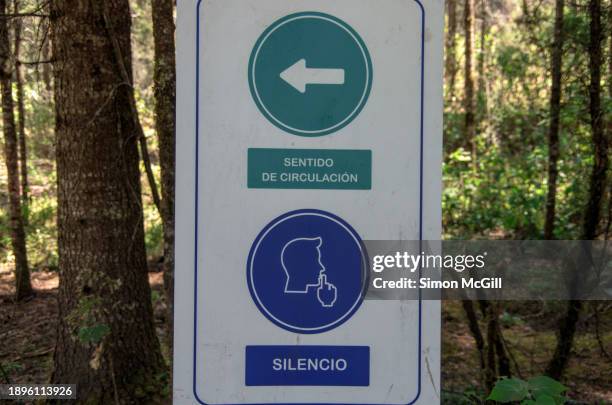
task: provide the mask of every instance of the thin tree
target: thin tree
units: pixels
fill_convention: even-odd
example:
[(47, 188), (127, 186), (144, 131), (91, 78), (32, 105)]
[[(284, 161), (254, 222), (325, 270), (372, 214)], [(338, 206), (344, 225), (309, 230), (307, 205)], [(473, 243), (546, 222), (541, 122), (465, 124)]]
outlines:
[(174, 35), (175, 27), (173, 17), (173, 0), (152, 0), (152, 13), (155, 57), (154, 86), (156, 129), (159, 141), (162, 192), (161, 213), (163, 223), (164, 241), (164, 283), (168, 305), (169, 333), (170, 342), (172, 342), (173, 320), (174, 249), (174, 211), (175, 155), (175, 98), (176, 90), (175, 49)]
[(56, 148), (58, 193), (59, 311), (57, 337), (51, 383), (77, 383), (79, 400), (98, 404), (123, 403), (154, 403), (164, 384), (160, 378), (166, 371), (155, 332), (145, 250), (138, 148), (139, 131), (133, 118), (130, 105), (132, 88), (126, 83), (117, 61), (115, 46), (119, 47), (128, 79), (132, 79), (130, 34), (131, 18), (128, 0), (82, 1), (77, 5), (71, 0), (54, 0), (51, 4), (51, 34), (54, 47), (54, 86), (56, 122)]
[(511, 377), (510, 362), (506, 348), (504, 343), (503, 334), (499, 321), (501, 305), (499, 301), (489, 301), (481, 300), (480, 302), (483, 315), (487, 321), (487, 368), (485, 374), (485, 381), (487, 389), (490, 391), (499, 377)]
[[(599, 224), (601, 220), (601, 209), (606, 185), (609, 162), (608, 145), (604, 130), (604, 119), (601, 101), (601, 73), (603, 32), (601, 18), (601, 0), (590, 0), (588, 7), (590, 18), (589, 63), (590, 78), (589, 95), (590, 127), (591, 126), (594, 161), (590, 178), (589, 193), (583, 223), (582, 240), (591, 240), (596, 238)], [(554, 378), (559, 379), (563, 374), (567, 366), (573, 345), (576, 328), (584, 303), (574, 299), (569, 301), (566, 311), (560, 322), (555, 351), (547, 367), (546, 373)], [(576, 293), (585, 275), (585, 268), (573, 270), (570, 281), (570, 293)]]
[(457, 71), (456, 42), (457, 42), (457, 0), (447, 0), (447, 6), (448, 26), (446, 38), (446, 57), (445, 64), (446, 78), (448, 85), (448, 101), (452, 103), (455, 96), (455, 86)]
[(477, 98), (478, 124), (482, 132), (484, 122), (488, 114), (488, 81), (486, 76), (487, 46), (489, 30), (489, 15), (488, 0), (480, 0), (479, 4), (480, 16), (480, 47), (478, 57), (478, 94)]
[[(43, 33), (42, 40), (41, 48), (42, 54), (42, 59), (46, 62), (52, 60), (52, 49), (51, 42), (49, 34), (49, 23), (47, 18), (41, 25), (41, 29)], [(49, 93), (52, 89), (52, 63), (42, 63), (42, 80), (45, 85), (45, 88)], [(44, 1), (41, 5), (43, 10), (46, 14), (49, 14), (50, 5), (51, 1), (47, 1), (41, 0)]]
[[(25, 213), (28, 213), (29, 197), (29, 187), (27, 161), (27, 144), (26, 135), (24, 90), (22, 65), (20, 63), (21, 48), (22, 22), (21, 18), (16, 18), (14, 22), (14, 48), (15, 70), (15, 82), (17, 99), (19, 152), (21, 191), (21, 197)], [(19, 14), (20, 6), (19, 0), (13, 0), (13, 7), (15, 14)], [(26, 215), (23, 220), (27, 223), (28, 219)]]
[(547, 192), (544, 234), (544, 239), (553, 239), (555, 222), (558, 168), (558, 162), (560, 154), (559, 138), (561, 105), (562, 87), (563, 50), (564, 42), (564, 0), (555, 0), (555, 7), (554, 36), (552, 46), (551, 69), (552, 74), (552, 78), (550, 98), (550, 121), (548, 133), (548, 188)]
[[(608, 86), (608, 97), (612, 100), (612, 2), (610, 2), (608, 12), (608, 31), (607, 35), (609, 40), (608, 43), (608, 76), (607, 80)], [(612, 118), (608, 116), (608, 128), (609, 142), (612, 142)], [(611, 147), (610, 143), (608, 146)]]
[[(14, 65), (11, 61), (8, 24), (6, 18), (0, 18), (0, 82), (2, 105), (5, 162), (7, 167), (10, 223), (12, 247), (15, 259), (15, 296), (17, 300), (22, 300), (32, 294), (29, 269), (28, 265), (24, 223), (19, 182), (18, 148), (17, 133), (14, 114), (14, 102), (12, 92), (12, 69)], [(0, 12), (7, 13), (7, 8), (6, 0), (0, 0)]]
[(473, 68), (472, 69), (473, 62), (473, 12), (474, 0), (465, 0), (464, 7), (464, 25), (465, 39), (464, 96), (464, 106), (465, 112), (464, 133), (466, 144), (470, 146), (472, 155), (472, 163), (475, 167), (476, 162), (475, 121), (474, 89)]

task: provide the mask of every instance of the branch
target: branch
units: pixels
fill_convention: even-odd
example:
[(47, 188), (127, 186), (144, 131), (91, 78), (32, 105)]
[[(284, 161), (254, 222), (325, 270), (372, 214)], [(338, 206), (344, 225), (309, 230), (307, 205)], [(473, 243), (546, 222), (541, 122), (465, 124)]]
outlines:
[(34, 12), (27, 12), (25, 13), (4, 13), (0, 14), (0, 19), (9, 19), (27, 17), (48, 18), (51, 16), (49, 14), (45, 14)]
[(56, 60), (52, 59), (51, 60), (47, 60), (31, 61), (24, 61), (18, 60), (15, 62), (19, 65), (32, 65), (47, 64), (51, 64), (56, 62)]
[(50, 14), (44, 13), (40, 13), (46, 6), (50, 4), (50, 0), (46, 1), (42, 1), (34, 10), (26, 12), (20, 13), (0, 13), (0, 19), (8, 19), (24, 17), (50, 18)]

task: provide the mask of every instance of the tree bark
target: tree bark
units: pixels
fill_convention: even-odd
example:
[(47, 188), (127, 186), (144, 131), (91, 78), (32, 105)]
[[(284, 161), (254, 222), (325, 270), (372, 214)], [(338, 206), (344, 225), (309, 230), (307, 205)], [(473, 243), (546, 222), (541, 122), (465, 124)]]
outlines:
[(548, 188), (547, 192), (544, 234), (544, 239), (554, 239), (554, 232), (556, 209), (557, 179), (558, 175), (558, 161), (560, 153), (559, 146), (559, 139), (562, 85), (562, 75), (564, 36), (564, 0), (556, 0), (555, 5), (554, 39), (552, 46), (552, 56), (551, 63), (552, 79), (550, 101), (550, 122), (548, 134)]
[(123, 59), (123, 52), (116, 37), (114, 25), (107, 10), (103, 6), (103, 17), (106, 31), (109, 37), (113, 50), (113, 55), (116, 62), (118, 70), (123, 81), (122, 85), (128, 87), (127, 93), (129, 100), (129, 110), (132, 118), (133, 124), (138, 133), (138, 137), (142, 159), (154, 204), (161, 216), (161, 201), (152, 168), (145, 135), (140, 120), (133, 89), (133, 83), (131, 71), (129, 73)]
[(487, 37), (489, 29), (489, 21), (488, 0), (480, 0), (481, 27), (480, 28), (480, 48), (478, 58), (478, 110), (480, 113), (478, 119), (479, 126), (482, 131), (482, 125), (488, 114), (488, 107), (487, 88), (488, 82), (486, 76), (486, 64), (487, 42)]
[(170, 346), (172, 347), (173, 328), (174, 270), (174, 195), (175, 173), (175, 96), (176, 92), (175, 47), (174, 35), (175, 27), (173, 17), (173, 0), (152, 0), (152, 12), (155, 56), (154, 89), (156, 124), (156, 130), (158, 135), (160, 155), (162, 192), (161, 213), (163, 223), (164, 241), (164, 282), (168, 307), (168, 323)]
[(583, 235), (583, 240), (591, 240), (596, 238), (598, 234), (598, 229), (601, 219), (601, 211), (606, 184), (609, 164), (608, 146), (608, 140), (605, 133), (604, 122), (604, 114), (601, 99), (602, 90), (601, 81), (601, 72), (603, 61), (602, 53), (603, 33), (601, 18), (601, 0), (589, 0), (589, 12), (591, 19), (590, 27), (589, 60), (590, 75), (589, 98), (590, 121), (592, 136), (593, 152), (595, 157), (590, 180), (589, 198), (584, 218)]
[(502, 329), (499, 322), (499, 318), (501, 306), (499, 301), (489, 301), (488, 310), (490, 312), (488, 328), (494, 336), (490, 339), (493, 345), (497, 363), (496, 375), (496, 379), (500, 377), (511, 377), (512, 375), (510, 367), (510, 360), (504, 342)]
[[(19, 155), (21, 180), (21, 197), (25, 213), (28, 213), (29, 197), (29, 187), (27, 163), (27, 145), (25, 127), (25, 110), (24, 99), (23, 76), (22, 67), (19, 61), (21, 52), (21, 45), (22, 23), (21, 18), (16, 18), (14, 24), (14, 43), (15, 67), (15, 82), (17, 94), (18, 128), (19, 150)], [(19, 13), (19, 8), (20, 4), (19, 0), (14, 0), (13, 5), (15, 13)], [(24, 214), (24, 221), (27, 225), (28, 219)]]
[(138, 149), (139, 132), (131, 112), (131, 87), (126, 84), (115, 57), (115, 48), (107, 29), (110, 20), (130, 81), (132, 77), (130, 39), (131, 19), (128, 0), (107, 0), (103, 2), (83, 0), (54, 0), (51, 4), (51, 28), (55, 62), (53, 72), (55, 84), (57, 177), (58, 181), (58, 242), (60, 274), (58, 332), (51, 383), (77, 383), (79, 398), (95, 403), (148, 404), (158, 402), (165, 368), (154, 326), (145, 250)]
[(465, 0), (464, 7), (464, 20), (465, 42), (465, 69), (464, 92), (465, 126), (464, 130), (465, 142), (470, 147), (472, 155), (472, 163), (475, 167), (476, 161), (475, 123), (474, 88), (473, 71), (472, 67), (473, 51), (473, 0)]
[(475, 341), (479, 356), (481, 370), (485, 370), (486, 365), (485, 352), (485, 343), (484, 338), (478, 323), (478, 318), (474, 309), (473, 301), (470, 300), (465, 297), (462, 300), (462, 305), (468, 321), (468, 327)]
[(448, 85), (448, 101), (452, 103), (455, 96), (455, 86), (457, 71), (456, 44), (457, 26), (457, 4), (456, 0), (447, 0), (448, 26), (446, 40), (446, 69), (446, 78)]
[[(601, 103), (601, 73), (603, 32), (601, 20), (601, 0), (590, 0), (588, 8), (590, 17), (589, 66), (590, 73), (589, 100), (590, 119), (594, 157), (594, 162), (591, 175), (589, 194), (584, 217), (582, 240), (589, 240), (595, 239), (601, 218), (601, 209), (606, 182), (609, 163), (608, 150), (608, 143), (604, 131), (604, 121)], [(577, 324), (584, 305), (582, 301), (571, 300), (563, 317), (560, 324), (556, 348), (547, 368), (547, 374), (556, 379), (561, 378), (567, 366), (570, 356)], [(578, 291), (586, 270), (583, 265), (572, 272), (569, 282), (570, 292)]]
[[(608, 95), (612, 100), (612, 39), (612, 3), (609, 7), (608, 20), (608, 34), (609, 42), (608, 63)], [(612, 142), (612, 119), (608, 120), (609, 130), (609, 137), (608, 142)]]
[(487, 305), (485, 318), (487, 322), (486, 355), (486, 366), (484, 371), (485, 381), (485, 387), (487, 392), (491, 392), (497, 380), (496, 348), (497, 332), (497, 315), (495, 312), (494, 305)]
[[(18, 148), (17, 134), (14, 115), (14, 105), (12, 91), (12, 65), (11, 61), (8, 25), (6, 19), (0, 19), (0, 86), (2, 102), (5, 162), (7, 168), (11, 238), (13, 251), (15, 258), (15, 296), (17, 300), (21, 300), (31, 295), (32, 291), (28, 264), (23, 215), (20, 197), (19, 183)], [(6, 0), (0, 0), (0, 12), (6, 12), (7, 8)]]
[(546, 374), (551, 377), (558, 380), (562, 377), (569, 361), (571, 351), (573, 346), (573, 342), (577, 324), (583, 305), (582, 301), (574, 300), (570, 300), (565, 313), (560, 322), (555, 351), (546, 368)]
[[(52, 47), (51, 40), (49, 32), (50, 29), (48, 19), (42, 26), (44, 31), (42, 47), (42, 57), (44, 61), (48, 61), (52, 59)], [(52, 89), (52, 63), (43, 63), (42, 66), (42, 79), (46, 89), (49, 93)], [(50, 1), (43, 4), (43, 11), (46, 13), (50, 13)]]

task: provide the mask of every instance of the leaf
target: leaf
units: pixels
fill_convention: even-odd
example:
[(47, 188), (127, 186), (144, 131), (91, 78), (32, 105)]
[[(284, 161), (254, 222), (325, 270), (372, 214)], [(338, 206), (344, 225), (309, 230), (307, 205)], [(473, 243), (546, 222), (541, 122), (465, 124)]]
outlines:
[(545, 395), (552, 397), (552, 398), (560, 396), (563, 392), (567, 391), (568, 388), (559, 382), (549, 377), (545, 376), (537, 376), (528, 380), (529, 391), (530, 390), (536, 398), (540, 396)]
[(492, 391), (486, 400), (493, 400), (498, 402), (505, 403), (516, 401), (520, 401), (524, 399), (528, 396), (528, 384), (523, 380), (515, 378), (506, 378), (498, 381)]
[(522, 400), (521, 405), (537, 405), (537, 404), (534, 400), (530, 399), (527, 399), (523, 401)]
[(556, 405), (556, 403), (552, 396), (543, 394), (545, 395), (536, 396), (535, 405)]

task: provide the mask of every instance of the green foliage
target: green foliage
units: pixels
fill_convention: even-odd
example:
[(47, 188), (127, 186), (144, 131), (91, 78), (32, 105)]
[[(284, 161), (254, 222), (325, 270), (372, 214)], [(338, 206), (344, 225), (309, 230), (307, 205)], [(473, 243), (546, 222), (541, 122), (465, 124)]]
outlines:
[(530, 56), (518, 47), (510, 45), (500, 47), (497, 57), (497, 62), (503, 74), (511, 81), (519, 79), (525, 76), (530, 62)]
[(504, 311), (500, 317), (500, 319), (499, 319), (501, 323), (504, 327), (511, 327), (516, 325), (520, 325), (524, 323), (520, 316), (512, 314), (507, 311)]
[(525, 400), (529, 395), (529, 386), (525, 381), (515, 378), (506, 378), (497, 382), (491, 393), (487, 398), (489, 400), (493, 400), (499, 402), (506, 403)]
[(152, 290), (151, 293), (151, 300), (153, 305), (154, 305), (158, 302), (159, 302), (162, 297), (160, 293), (158, 291), (154, 290)]
[(532, 378), (527, 381), (517, 378), (505, 378), (498, 381), (493, 389), (487, 399), (498, 402), (503, 403), (519, 402), (523, 405), (561, 405), (565, 403), (567, 399), (562, 395), (567, 391), (567, 387), (555, 380), (545, 376), (538, 376)]
[(102, 300), (98, 297), (92, 296), (83, 296), (80, 300), (76, 308), (71, 312), (67, 318), (68, 322), (77, 330), (77, 339), (84, 345), (99, 345), (105, 337), (111, 332), (110, 327), (101, 321)]
[(106, 336), (110, 333), (110, 329), (107, 325), (103, 324), (99, 324), (97, 325), (89, 326), (80, 328), (78, 333), (78, 337), (81, 342), (85, 344), (97, 344), (101, 342), (105, 336)]
[(532, 237), (536, 235), (543, 222), (543, 213), (541, 208), (544, 204), (545, 190), (540, 182), (538, 168), (542, 166), (542, 157), (540, 151), (535, 151), (527, 156), (522, 164), (510, 165), (505, 161), (502, 151), (495, 145), (490, 145), (486, 154), (481, 155), (477, 161), (475, 170), (471, 169), (471, 156), (461, 148), (449, 155), (444, 166), (444, 185), (443, 208), (445, 224), (450, 237), (471, 237), (488, 233), (498, 229), (524, 234)]
[(160, 218), (156, 211), (154, 212), (145, 213), (146, 216), (148, 216), (148, 221), (145, 222), (145, 240), (146, 248), (148, 255), (152, 258), (160, 256), (163, 254), (163, 227)]
[(28, 224), (26, 228), (28, 254), (31, 267), (36, 270), (39, 269), (56, 270), (58, 266), (57, 241), (56, 218), (57, 203), (54, 191), (48, 191), (43, 194), (40, 194), (33, 198), (28, 206), (29, 213), (28, 220)]
[[(453, 100), (446, 100), (444, 120), (444, 179), (443, 214), (445, 238), (467, 238), (490, 237), (524, 239), (538, 239), (543, 236), (548, 174), (548, 133), (550, 122), (550, 51), (553, 35), (554, 4), (525, 2), (522, 6), (512, 6), (508, 1), (497, 5), (489, 3), (491, 14), (491, 32), (486, 36), (483, 77), (486, 89), (475, 88), (479, 99), (476, 104), (477, 130), (474, 151), (465, 136), (465, 112), (463, 88), (462, 40), (458, 42), (459, 67)], [(589, 17), (581, 7), (566, 7), (565, 24), (564, 69), (560, 123), (560, 158), (558, 164), (555, 231), (556, 239), (579, 239), (588, 192), (588, 182), (593, 162), (593, 153), (589, 120), (589, 72), (588, 67)], [(612, 99), (606, 90), (609, 78), (604, 77), (602, 103), (607, 116), (612, 115)], [(475, 83), (480, 83), (478, 64), (474, 64)], [(480, 49), (480, 35), (476, 39), (475, 49)]]
[(14, 372), (18, 372), (23, 371), (24, 367), (21, 363), (17, 362), (10, 362), (6, 363), (1, 364), (3, 368), (6, 373), (10, 374)]

